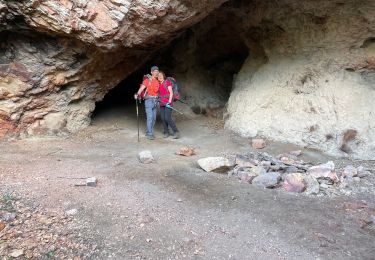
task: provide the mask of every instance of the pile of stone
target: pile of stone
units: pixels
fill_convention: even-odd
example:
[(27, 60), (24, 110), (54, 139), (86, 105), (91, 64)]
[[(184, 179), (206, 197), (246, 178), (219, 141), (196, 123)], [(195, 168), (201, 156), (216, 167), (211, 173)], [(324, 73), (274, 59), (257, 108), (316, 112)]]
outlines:
[(361, 179), (371, 175), (371, 172), (363, 167), (356, 167), (349, 165), (342, 169), (336, 169), (334, 162), (330, 161), (323, 164), (315, 165), (299, 159), (302, 151), (294, 151), (284, 154), (273, 156), (264, 152), (251, 152), (244, 155), (236, 155), (225, 157), (210, 157), (197, 160), (200, 167), (208, 172), (226, 173), (230, 177), (239, 179), (240, 181), (254, 185), (258, 187), (272, 189), (277, 188), (281, 188), (289, 192), (302, 193), (309, 195), (324, 195), (335, 194), (338, 190), (345, 194), (345, 188), (351, 183), (359, 183)]

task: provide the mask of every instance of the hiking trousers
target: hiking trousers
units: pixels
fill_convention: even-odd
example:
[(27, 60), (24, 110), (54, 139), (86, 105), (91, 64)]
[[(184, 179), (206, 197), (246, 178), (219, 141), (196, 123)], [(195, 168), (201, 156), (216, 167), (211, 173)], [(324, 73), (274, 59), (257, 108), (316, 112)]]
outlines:
[(154, 128), (156, 120), (157, 112), (157, 98), (150, 97), (150, 98), (145, 99), (145, 109), (146, 113), (147, 123), (146, 135), (149, 136), (153, 136), (154, 134)]
[(163, 126), (164, 130), (164, 134), (169, 134), (169, 126), (173, 131), (173, 133), (179, 132), (173, 120), (172, 119), (172, 111), (174, 111), (170, 108), (166, 108), (165, 106), (160, 106), (160, 113)]

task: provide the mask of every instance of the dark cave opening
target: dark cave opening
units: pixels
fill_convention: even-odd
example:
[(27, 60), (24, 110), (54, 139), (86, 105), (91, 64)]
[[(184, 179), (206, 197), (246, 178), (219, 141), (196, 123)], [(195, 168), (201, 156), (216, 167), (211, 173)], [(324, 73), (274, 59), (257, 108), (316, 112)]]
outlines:
[(108, 92), (102, 101), (97, 102), (93, 117), (94, 118), (109, 109), (115, 108), (125, 110), (126, 107), (132, 107), (136, 105), (133, 96), (138, 89), (142, 81), (144, 75), (150, 73), (151, 66), (156, 65), (169, 76), (175, 77), (181, 87), (181, 94), (183, 99), (196, 114), (205, 114), (207, 110), (219, 108), (224, 108), (229, 98), (233, 86), (234, 78), (249, 55), (249, 49), (245, 41), (241, 32), (240, 19), (229, 10), (221, 8), (194, 26), (185, 30), (179, 37), (170, 42), (167, 46), (162, 48), (153, 54), (150, 59), (146, 62), (137, 70), (126, 78), (114, 88)]

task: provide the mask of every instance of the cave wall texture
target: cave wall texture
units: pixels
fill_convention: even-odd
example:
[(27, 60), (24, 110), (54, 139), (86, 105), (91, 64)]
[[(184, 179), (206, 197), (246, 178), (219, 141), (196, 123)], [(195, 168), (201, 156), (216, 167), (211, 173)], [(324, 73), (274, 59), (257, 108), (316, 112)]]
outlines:
[(90, 123), (90, 116), (97, 102), (113, 87), (157, 54), (160, 62), (180, 80), (184, 88), (184, 94), (192, 107), (218, 107), (226, 105), (226, 127), (245, 136), (262, 136), (284, 142), (288, 142), (319, 149), (334, 155), (351, 155), (357, 158), (371, 159), (375, 157), (375, 0), (321, 0), (227, 1), (194, 1), (172, 0), (157, 1), (137, 0), (116, 0), (94, 1), (82, 0), (0, 1), (0, 137), (10, 137), (73, 133), (82, 129)]

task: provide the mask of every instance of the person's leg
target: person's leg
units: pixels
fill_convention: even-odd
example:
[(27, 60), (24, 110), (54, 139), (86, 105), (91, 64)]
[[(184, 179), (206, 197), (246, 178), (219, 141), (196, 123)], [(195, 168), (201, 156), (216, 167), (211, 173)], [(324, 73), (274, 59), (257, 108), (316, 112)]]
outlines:
[(153, 99), (154, 106), (153, 107), (153, 116), (152, 129), (152, 133), (154, 133), (154, 127), (156, 122), (157, 116), (157, 105), (158, 107), (157, 99)]
[(146, 135), (149, 137), (153, 136), (153, 113), (154, 103), (152, 99), (146, 99), (145, 102), (145, 106), (147, 122), (147, 126)]
[(174, 133), (174, 138), (179, 138), (179, 131), (176, 126), (172, 118), (172, 111), (174, 111), (170, 108), (166, 108), (165, 115), (165, 116), (168, 126), (170, 126)]
[(163, 126), (163, 129), (164, 137), (167, 137), (169, 135), (168, 130), (168, 125), (166, 120), (165, 115), (166, 108), (163, 106), (161, 106), (160, 109), (160, 113)]

